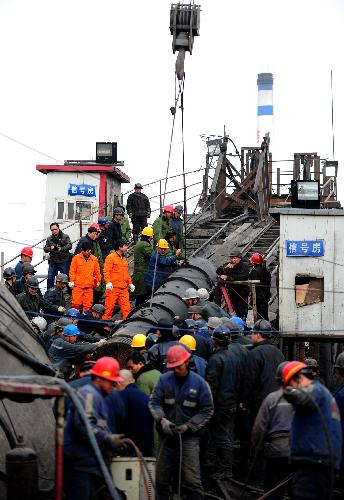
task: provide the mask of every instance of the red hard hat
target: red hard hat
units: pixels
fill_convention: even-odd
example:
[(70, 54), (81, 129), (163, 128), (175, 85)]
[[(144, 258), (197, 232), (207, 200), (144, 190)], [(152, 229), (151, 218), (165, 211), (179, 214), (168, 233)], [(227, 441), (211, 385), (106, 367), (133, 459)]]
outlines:
[(31, 247), (24, 247), (21, 252), (21, 255), (25, 255), (32, 258), (33, 256), (33, 251)]
[(260, 265), (262, 264), (264, 260), (262, 255), (259, 253), (253, 253), (249, 260), (252, 264), (256, 264)]
[(114, 358), (105, 356), (96, 361), (95, 365), (93, 367), (90, 371), (91, 374), (113, 382), (121, 382), (124, 380), (119, 376), (117, 375), (120, 368), (118, 361)]
[(93, 223), (88, 227), (92, 227), (96, 229), (98, 231), (96, 232), (101, 232), (101, 230), (99, 224), (95, 223)]
[(287, 385), (287, 384), (291, 379), (292, 377), (302, 370), (308, 367), (305, 363), (298, 361), (291, 361), (285, 365), (282, 371), (282, 379), (283, 385)]
[(174, 211), (174, 207), (172, 205), (168, 205), (166, 206), (165, 206), (163, 210), (164, 212), (168, 212), (173, 213)]
[(188, 360), (191, 356), (191, 354), (181, 345), (175, 345), (171, 347), (170, 347), (167, 352), (167, 368), (173, 368), (181, 365)]

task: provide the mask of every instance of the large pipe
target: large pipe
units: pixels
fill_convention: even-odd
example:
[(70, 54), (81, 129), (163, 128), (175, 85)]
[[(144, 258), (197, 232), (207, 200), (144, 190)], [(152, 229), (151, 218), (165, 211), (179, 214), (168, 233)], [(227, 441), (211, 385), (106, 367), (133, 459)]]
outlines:
[[(22, 309), (16, 300), (4, 285), (0, 284), (0, 375), (15, 375), (54, 374), (44, 347), (35, 333)], [(35, 450), (38, 460), (39, 488), (43, 490), (52, 490), (54, 485), (54, 443), (55, 421), (53, 410), (53, 400), (36, 399), (31, 402), (20, 403), (10, 399), (5, 398), (0, 400), (0, 417), (7, 425), (16, 440), (21, 436), (27, 446)], [(12, 445), (4, 432), (0, 431), (0, 470), (5, 472), (5, 458)], [(0, 475), (0, 498), (6, 498), (6, 487)]]
[(212, 288), (216, 279), (216, 271), (214, 265), (208, 260), (200, 258), (190, 258), (187, 264), (179, 268), (171, 274), (164, 284), (158, 288), (153, 297), (152, 301), (145, 304), (140, 308), (132, 311), (126, 322), (117, 327), (112, 336), (105, 345), (97, 350), (97, 357), (105, 355), (111, 355), (117, 357), (122, 365), (126, 357), (130, 350), (131, 339), (135, 334), (140, 333), (147, 335), (151, 327), (157, 324), (159, 320), (163, 318), (173, 321), (174, 317), (178, 316), (182, 319), (187, 318), (187, 307), (182, 298), (187, 288)]

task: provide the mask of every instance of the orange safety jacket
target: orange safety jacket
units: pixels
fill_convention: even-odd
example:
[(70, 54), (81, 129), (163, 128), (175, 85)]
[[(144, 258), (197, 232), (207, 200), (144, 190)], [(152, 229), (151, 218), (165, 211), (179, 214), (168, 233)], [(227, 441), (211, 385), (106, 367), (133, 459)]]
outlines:
[(73, 257), (71, 264), (69, 273), (70, 281), (75, 283), (75, 286), (78, 286), (82, 288), (93, 288), (97, 286), (97, 283), (101, 281), (102, 277), (100, 272), (100, 268), (98, 260), (95, 256), (91, 255), (86, 259), (81, 252)]
[(129, 274), (128, 262), (126, 258), (120, 256), (116, 251), (111, 253), (106, 257), (103, 270), (104, 278), (106, 283), (111, 282), (115, 288), (126, 288), (132, 283), (131, 278)]

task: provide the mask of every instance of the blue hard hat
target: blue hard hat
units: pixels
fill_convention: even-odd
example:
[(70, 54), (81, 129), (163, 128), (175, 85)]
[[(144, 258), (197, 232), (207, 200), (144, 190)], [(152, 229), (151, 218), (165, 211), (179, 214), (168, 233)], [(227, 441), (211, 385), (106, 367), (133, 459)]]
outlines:
[(75, 318), (79, 319), (81, 316), (80, 312), (75, 308), (71, 308), (67, 311), (66, 316), (69, 317)]
[(103, 225), (108, 223), (109, 222), (107, 217), (105, 216), (101, 217), (98, 220), (98, 224)]
[(245, 323), (243, 319), (239, 317), (235, 316), (231, 317), (230, 320), (236, 324), (239, 328), (243, 330), (245, 325)]
[(72, 324), (65, 326), (63, 330), (63, 335), (69, 336), (73, 336), (80, 335), (80, 332), (76, 325)]

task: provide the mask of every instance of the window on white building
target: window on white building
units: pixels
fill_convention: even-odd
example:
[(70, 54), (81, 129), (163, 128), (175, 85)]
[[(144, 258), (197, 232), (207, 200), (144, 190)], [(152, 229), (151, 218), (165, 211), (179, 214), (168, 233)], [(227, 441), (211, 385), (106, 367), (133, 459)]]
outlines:
[(324, 277), (315, 276), (310, 274), (297, 274), (295, 277), (295, 298), (296, 306), (300, 307), (318, 303), (324, 301)]
[(56, 205), (56, 221), (70, 221), (79, 220), (86, 221), (91, 220), (92, 213), (94, 212), (94, 207), (92, 202), (88, 201), (82, 201), (74, 200), (76, 201), (64, 200), (57, 200)]

